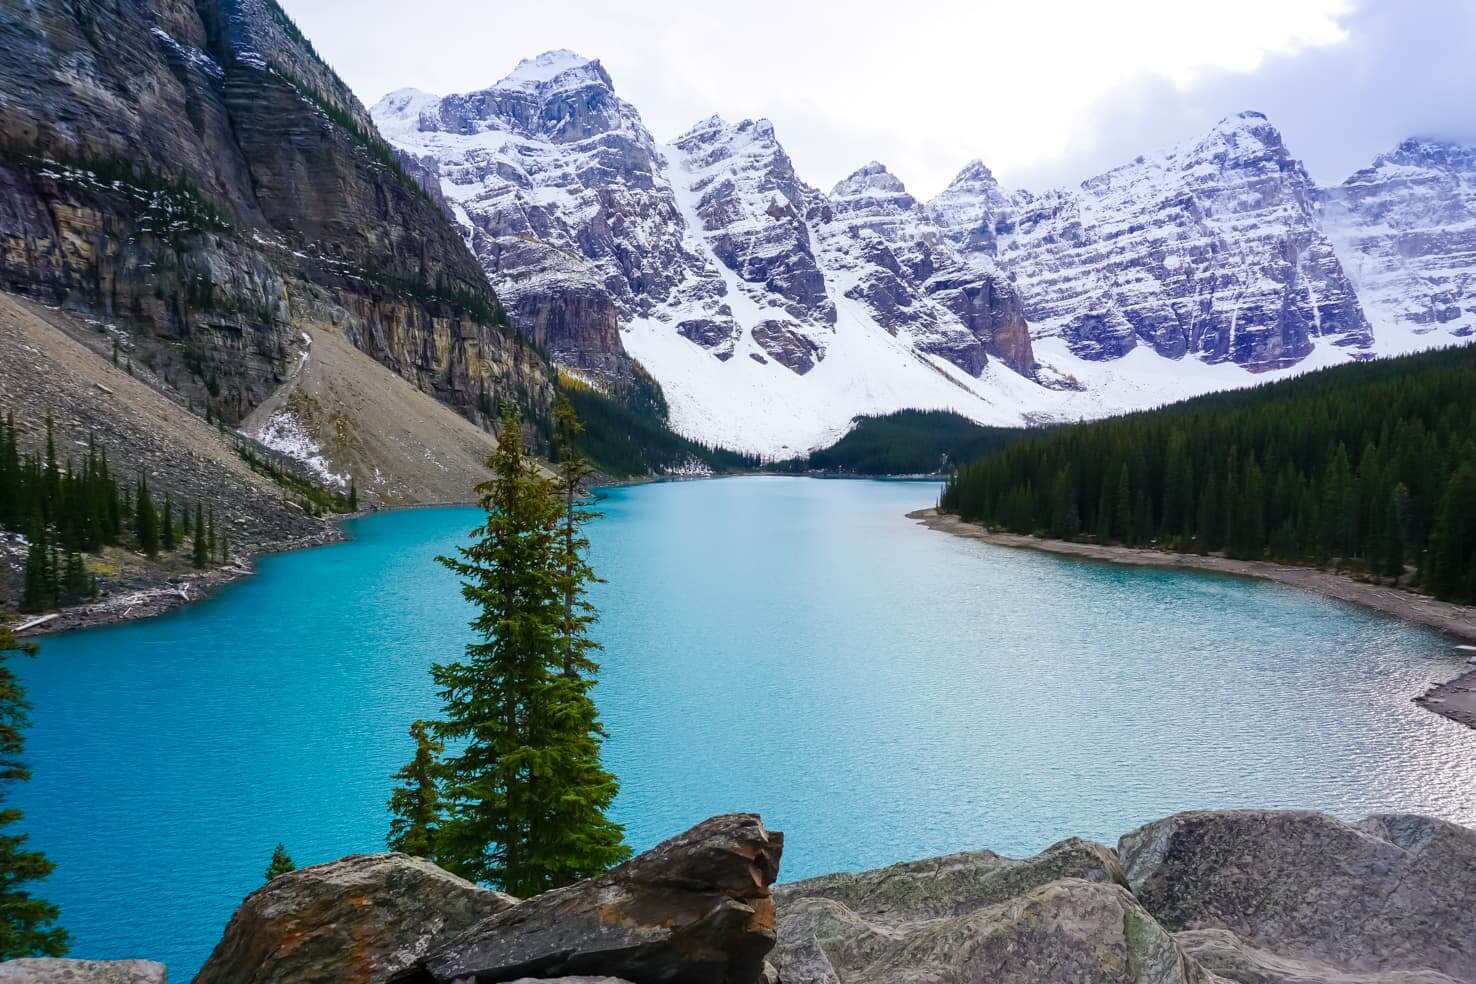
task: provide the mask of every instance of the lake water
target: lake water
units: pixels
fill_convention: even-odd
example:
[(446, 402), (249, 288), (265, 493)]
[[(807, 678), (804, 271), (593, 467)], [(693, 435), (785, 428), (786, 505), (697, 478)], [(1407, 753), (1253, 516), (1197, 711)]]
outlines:
[[(719, 811), (754, 810), (786, 834), (785, 879), (978, 847), (1028, 854), (1071, 834), (1107, 839), (1174, 810), (1204, 807), (1311, 807), (1347, 816), (1412, 809), (1476, 823), (1476, 734), (1416, 707), (1409, 698), (1460, 670), (1463, 655), (1438, 635), (1289, 588), (1217, 576), (1124, 568), (989, 546), (925, 530), (903, 515), (936, 499), (937, 484), (756, 478), (611, 489), (593, 533), (605, 668), (598, 696), (610, 735), (605, 759), (624, 784), (616, 809), (638, 851)], [(383, 513), (351, 524), (352, 542), (264, 559), (260, 574), (210, 601), (154, 621), (45, 639), (40, 657), (19, 666), (35, 707), (27, 754), (35, 777), (15, 798), (34, 840), (59, 866), (42, 893), (61, 904), (76, 956), (160, 958), (182, 982), (200, 966), (241, 897), (259, 885), (274, 843), (282, 840), (299, 865), (382, 848), (390, 774), (409, 757), (408, 722), (437, 710), (427, 665), (459, 654), (469, 613), (450, 574), (432, 562), (479, 520), (470, 508)]]

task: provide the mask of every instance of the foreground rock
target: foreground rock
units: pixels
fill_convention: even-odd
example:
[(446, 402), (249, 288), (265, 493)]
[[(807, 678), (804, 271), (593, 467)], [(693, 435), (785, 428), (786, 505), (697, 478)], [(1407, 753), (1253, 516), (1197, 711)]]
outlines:
[[(1122, 838), (1118, 849), (1135, 895), (1170, 931), (1216, 931), (1193, 937), (1196, 949), (1218, 955), (1212, 962), (1226, 970), (1236, 962), (1255, 963), (1256, 950), (1308, 966), (1320, 964), (1357, 972), (1438, 972), (1458, 980), (1476, 980), (1476, 831), (1422, 816), (1377, 816), (1352, 825), (1312, 812), (1254, 812), (1184, 813), (1139, 829)], [(1252, 979), (1284, 979), (1269, 975)]]
[(717, 816), (597, 878), (541, 895), (486, 919), (432, 953), (398, 982), (506, 981), (525, 976), (544, 978), (572, 975), (608, 975), (643, 984), (752, 984), (761, 978), (764, 958), (775, 943), (775, 908), (769, 887), (777, 877), (783, 846), (782, 834), (767, 832), (756, 814)]
[(197, 984), (303, 984), (307, 982), (372, 984), (385, 981), (483, 918), (512, 907), (516, 899), (478, 887), (423, 860), (397, 854), (351, 856), (331, 863), (302, 869), (280, 877), (248, 896), (229, 922), (224, 935), (195, 980)]
[(0, 963), (0, 982), (7, 984), (132, 984), (166, 984), (166, 969), (162, 964), (141, 960), (100, 961), (87, 960), (39, 958), (27, 958)]
[(780, 944), (773, 959), (785, 984), (890, 984), (894, 982), (1002, 982), (1111, 981), (1186, 984), (1211, 981), (1126, 890), (1124, 874), (1113, 853), (1102, 845), (1074, 839), (1060, 843), (1022, 862), (987, 852), (961, 854), (854, 875), (833, 875), (780, 888)]
[(982, 850), (774, 887), (784, 841), (749, 813), (713, 818), (605, 875), (521, 902), (473, 886), (428, 864), (398, 855), (360, 856), (286, 875), (246, 899), (196, 984), (383, 984), (501, 984), (559, 980), (571, 984), (1144, 984), (1476, 984), (1476, 831), (1421, 816), (1378, 816), (1352, 825), (1317, 813), (1247, 811), (1180, 814), (1132, 831), (1114, 848), (1071, 838), (1021, 861)]
[(1314, 812), (1182, 813), (1124, 836), (1117, 851), (1089, 842), (1069, 839), (1023, 862), (981, 851), (796, 883), (778, 888), (779, 942), (772, 958), (783, 984), (931, 984), (1098, 982), (1239, 982), (1243, 984), (1451, 984), (1476, 980), (1476, 831), (1420, 816), (1380, 816), (1351, 825)]

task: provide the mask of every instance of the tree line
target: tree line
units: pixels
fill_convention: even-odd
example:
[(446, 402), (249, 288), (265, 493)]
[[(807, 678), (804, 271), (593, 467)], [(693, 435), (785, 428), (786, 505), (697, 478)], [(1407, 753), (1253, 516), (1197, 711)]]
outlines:
[(1249, 390), (1211, 395), (1174, 406), (1093, 423), (1059, 428), (992, 453), (961, 469), (944, 488), (939, 507), (964, 519), (1014, 532), (1295, 564), (1343, 569), (1424, 590), (1444, 600), (1476, 603), (1476, 349), (1462, 348), (1336, 367)]
[(951, 472), (959, 465), (1027, 436), (1030, 432), (1022, 428), (985, 427), (951, 411), (902, 410), (886, 415), (857, 417), (854, 421), (854, 427), (831, 446), (811, 452), (807, 457), (774, 466), (772, 470), (807, 470), (865, 475), (919, 475)]
[(58, 453), (52, 419), (46, 418), (44, 448), (28, 452), (22, 449), (12, 411), (0, 431), (0, 530), (25, 536), (27, 544), (20, 609), (29, 613), (86, 601), (97, 594), (96, 578), (88, 571), (83, 554), (100, 554), (105, 547), (132, 548), (152, 559), (186, 551), (196, 569), (227, 558), (230, 547), (216, 529), (213, 506), (177, 504), (168, 492), (159, 500), (143, 474), (130, 484), (114, 475), (106, 453), (90, 438), (82, 459), (71, 457), (63, 464)]

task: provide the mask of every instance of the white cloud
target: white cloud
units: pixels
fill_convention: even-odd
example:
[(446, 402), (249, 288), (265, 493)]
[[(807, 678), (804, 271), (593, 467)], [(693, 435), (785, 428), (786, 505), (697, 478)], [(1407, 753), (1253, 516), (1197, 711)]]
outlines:
[[(981, 157), (1007, 182), (1037, 186), (1045, 179), (1078, 178), (1101, 166), (1203, 130), (1221, 115), (1243, 108), (1264, 108), (1285, 130), (1294, 151), (1306, 152), (1287, 121), (1280, 120), (1256, 79), (1320, 60), (1346, 68), (1350, 54), (1387, 74), (1401, 69), (1367, 30), (1387, 30), (1476, 5), (1468, 0), (1379, 0), (1360, 10), (1349, 0), (1246, 0), (1213, 4), (1196, 0), (1053, 0), (900, 4), (867, 0), (757, 0), (719, 5), (691, 0), (549, 0), (527, 4), (418, 0), (410, 18), (401, 0), (282, 0), (306, 32), (366, 103), (402, 85), (443, 93), (486, 87), (524, 57), (564, 46), (603, 61), (621, 95), (637, 106), (658, 138), (667, 139), (707, 115), (770, 117), (804, 179), (825, 188), (870, 158), (882, 160), (922, 198), (938, 191), (969, 158)], [(1471, 57), (1476, 29), (1464, 35), (1431, 38)], [(1360, 130), (1356, 108), (1342, 105), (1333, 118), (1345, 131)], [(1313, 96), (1330, 99), (1330, 79)]]

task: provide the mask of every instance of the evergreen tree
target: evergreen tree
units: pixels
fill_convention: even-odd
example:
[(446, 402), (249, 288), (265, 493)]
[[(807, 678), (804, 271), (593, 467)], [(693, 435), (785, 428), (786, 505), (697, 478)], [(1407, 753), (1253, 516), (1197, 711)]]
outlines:
[(218, 544), (216, 532), (214, 509), (212, 504), (209, 508), (207, 515), (207, 532), (206, 536), (207, 544), (207, 559), (212, 559), (216, 557), (218, 553)]
[(24, 565), (21, 610), (28, 613), (42, 612), (56, 604), (54, 581), (50, 567), (51, 562), (46, 530), (38, 518), (33, 524)]
[[(40, 852), (26, 849), (27, 835), (15, 832), (15, 826), (23, 819), (20, 811), (11, 807), (0, 807), (0, 960), (37, 956), (59, 957), (66, 954), (69, 941), (67, 932), (54, 925), (60, 914), (56, 906), (34, 896), (26, 886), (51, 874), (55, 866)], [(11, 783), (29, 780), (30, 772), (21, 759), (29, 708), (22, 686), (7, 661), (14, 655), (33, 653), (35, 648), (18, 643), (10, 629), (0, 624), (0, 803)]]
[(416, 720), (410, 727), (409, 732), (416, 746), (413, 759), (393, 777), (399, 784), (391, 793), (389, 808), (392, 817), (387, 843), (390, 850), (428, 859), (435, 859), (436, 837), (441, 823), (441, 806), (438, 785), (440, 768), (439, 757), (443, 751), (443, 744), (432, 736), (425, 722)]
[(355, 480), (351, 479), (349, 490), (347, 496), (347, 507), (349, 512), (358, 512), (358, 498)]
[(1120, 468), (1116, 493), (1115, 517), (1113, 527), (1119, 539), (1130, 544), (1134, 541), (1132, 536), (1134, 511), (1129, 466), (1125, 461)]
[(454, 744), (458, 752), (445, 761), (442, 793), (445, 815), (437, 841), (437, 862), (460, 874), (526, 898), (603, 869), (628, 857), (620, 827), (603, 816), (617, 790), (615, 781), (599, 764), (599, 733), (586, 675), (566, 675), (566, 654), (591, 648), (565, 636), (566, 575), (561, 554), (563, 507), (556, 482), (542, 477), (523, 445), (517, 412), (505, 407), (491, 465), (494, 476), (477, 489), (487, 516), (473, 543), (440, 561), (462, 577), (462, 594), (480, 610), (470, 624), (479, 639), (467, 646), (464, 661), (432, 666), (446, 718), (433, 724), (435, 737)]
[(159, 549), (159, 535), (158, 516), (154, 509), (146, 479), (140, 478), (136, 499), (134, 529), (139, 549), (150, 558), (157, 557)]
[(1384, 548), (1381, 566), (1383, 575), (1397, 580), (1405, 574), (1405, 556), (1409, 525), (1410, 495), (1408, 487), (1401, 482), (1396, 485), (1390, 495), (1384, 530)]
[(163, 508), (160, 514), (160, 544), (164, 551), (173, 553), (176, 546), (176, 530), (174, 522), (174, 512), (171, 497), (166, 492)]
[(209, 546), (207, 540), (207, 533), (201, 505), (197, 502), (194, 515), (192, 553), (192, 566), (197, 569), (204, 569), (209, 564)]
[(264, 875), (265, 882), (269, 883), (280, 876), (296, 870), (295, 864), (285, 850), (284, 844), (280, 842), (275, 847), (268, 866), (265, 870)]

